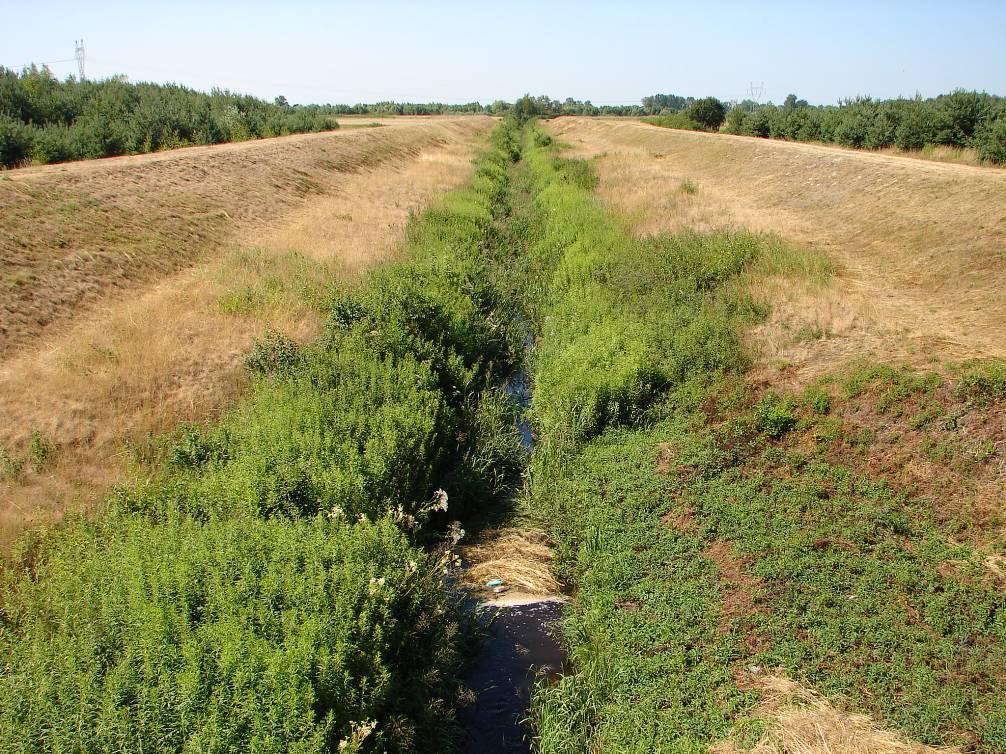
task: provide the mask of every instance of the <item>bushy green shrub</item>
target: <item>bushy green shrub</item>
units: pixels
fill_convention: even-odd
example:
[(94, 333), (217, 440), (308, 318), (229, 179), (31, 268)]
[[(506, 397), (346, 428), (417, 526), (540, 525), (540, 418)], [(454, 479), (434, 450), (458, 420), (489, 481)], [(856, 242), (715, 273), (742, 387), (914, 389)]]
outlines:
[(29, 126), (4, 114), (0, 113), (0, 166), (7, 167), (15, 167), (27, 162), (32, 152), (34, 138), (33, 131)]
[(267, 330), (260, 339), (255, 341), (245, 359), (245, 366), (252, 373), (263, 376), (272, 376), (290, 373), (297, 367), (300, 355), (297, 343), (281, 333), (271, 330)]
[(31, 66), (18, 73), (0, 67), (0, 166), (11, 167), (30, 159), (40, 164), (168, 149), (191, 144), (206, 144), (337, 128), (334, 108), (314, 106), (283, 106), (217, 89), (207, 95), (177, 85), (131, 84), (117, 77), (102, 81), (56, 80), (47, 68)]
[(721, 101), (714, 97), (707, 97), (694, 101), (685, 111), (686, 117), (708, 130), (718, 130), (726, 118), (726, 107)]
[(959, 397), (968, 399), (984, 405), (988, 405), (996, 401), (1006, 401), (1006, 363), (999, 361), (993, 361), (971, 366), (964, 370), (955, 385), (955, 392)]
[(974, 142), (977, 154), (980, 159), (991, 164), (1006, 165), (1006, 108), (1004, 108), (1002, 114), (994, 120), (990, 120), (984, 123), (976, 130)]
[(95, 525), (75, 524), (48, 540), (31, 576), (14, 577), (4, 588), (0, 646), (4, 658), (0, 684), (0, 751), (22, 754), (61, 751), (333, 752), (372, 721), (367, 750), (442, 752), (450, 743), (451, 728), (445, 720), (459, 663), (458, 616), (443, 589), (436, 563), (415, 549), (390, 521), (351, 524), (341, 518), (297, 522), (240, 518), (200, 524), (186, 518), (155, 526), (138, 517), (125, 517)]
[(642, 325), (622, 320), (614, 320), (606, 322), (597, 322), (540, 366), (536, 371), (533, 419), (545, 436), (564, 435), (567, 440), (575, 442), (592, 436), (609, 424), (617, 424), (638, 419), (662, 380), (656, 355)]
[(767, 396), (758, 405), (755, 412), (758, 424), (758, 429), (771, 438), (777, 439), (796, 426), (797, 418), (790, 402), (781, 399), (777, 396)]

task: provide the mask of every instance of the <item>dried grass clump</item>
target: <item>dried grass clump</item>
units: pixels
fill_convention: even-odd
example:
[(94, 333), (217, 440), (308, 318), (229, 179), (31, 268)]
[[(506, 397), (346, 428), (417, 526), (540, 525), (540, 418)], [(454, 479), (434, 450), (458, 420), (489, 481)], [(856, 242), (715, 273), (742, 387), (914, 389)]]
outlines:
[(484, 589), (486, 582), (492, 579), (502, 579), (511, 590), (515, 589), (534, 595), (557, 595), (562, 587), (552, 573), (552, 550), (543, 531), (511, 528), (487, 532), (478, 543), (461, 548), (461, 556), (470, 566), (464, 570), (464, 582), (472, 588)]
[(763, 737), (750, 749), (741, 749), (733, 742), (725, 742), (711, 749), (714, 754), (739, 754), (744, 751), (754, 754), (954, 754), (962, 751), (956, 747), (936, 748), (921, 744), (906, 742), (895, 732), (879, 728), (869, 715), (845, 711), (816, 692), (780, 675), (768, 675), (750, 682), (763, 696), (753, 714), (768, 723)]
[(994, 554), (988, 556), (985, 560), (986, 567), (990, 574), (1000, 581), (1006, 582), (1006, 556)]

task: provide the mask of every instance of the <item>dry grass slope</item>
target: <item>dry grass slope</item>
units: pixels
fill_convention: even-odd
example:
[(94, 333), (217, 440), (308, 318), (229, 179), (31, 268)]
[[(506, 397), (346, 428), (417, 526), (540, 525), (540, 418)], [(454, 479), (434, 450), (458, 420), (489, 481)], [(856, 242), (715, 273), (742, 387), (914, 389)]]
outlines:
[(803, 144), (662, 129), (626, 119), (559, 118), (550, 125), (560, 140), (570, 144), (575, 155), (593, 158), (601, 178), (599, 193), (613, 209), (623, 212), (635, 233), (644, 234), (690, 226), (702, 229), (736, 226), (772, 233), (830, 256), (839, 269), (832, 286), (808, 291), (781, 281), (763, 281), (761, 295), (773, 302), (773, 318), (753, 334), (762, 355), (762, 375), (779, 382), (804, 382), (853, 356), (870, 355), (922, 365), (935, 359), (1006, 355), (1006, 217), (1006, 175), (1003, 171)]
[[(33, 211), (48, 218), (46, 230), (33, 239), (39, 279), (23, 284), (25, 296), (17, 301), (4, 298), (5, 316), (16, 307), (26, 322), (41, 300), (78, 301), (47, 325), (21, 329), (22, 347), (0, 362), (0, 450), (23, 458), (35, 435), (54, 445), (53, 458), (41, 469), (25, 463), (17, 474), (0, 473), (0, 547), (28, 524), (51, 520), (67, 509), (90, 506), (124, 475), (132, 459), (149, 451), (151, 438), (185, 422), (198, 421), (225, 408), (246, 384), (241, 359), (252, 341), (268, 326), (302, 340), (317, 330), (317, 316), (306, 295), (332, 284), (351, 284), (362, 270), (395, 254), (408, 216), (440, 193), (464, 181), (470, 171), (470, 158), (492, 121), (472, 118), (418, 121), (381, 128), (245, 143), (11, 173), (12, 181), (0, 181), (0, 197), (39, 183), (65, 191), (108, 193), (135, 209), (138, 224), (118, 227), (122, 242), (107, 251), (113, 273), (101, 264), (85, 267), (76, 278), (56, 261), (46, 264), (45, 243), (53, 244), (54, 259), (66, 258), (53, 240), (71, 221), (85, 229), (92, 242), (103, 233), (100, 219), (92, 214), (62, 213), (37, 201)], [(178, 230), (190, 190), (216, 219), (214, 233), (190, 238)], [(165, 253), (133, 254), (128, 238), (135, 232), (140, 247), (155, 234), (165, 241)], [(286, 181), (300, 172), (309, 173), (316, 190), (300, 194)], [(28, 220), (14, 224), (5, 212), (3, 219), (24, 239), (32, 236)]]
[(0, 176), (0, 340), (0, 355), (6, 355), (94, 306), (195, 263), (222, 244), (253, 239), (282, 215), (300, 207), (307, 199), (339, 192), (341, 178), (388, 162), (400, 164), (477, 128), (476, 121), (454, 119), (391, 123), (383, 128), (291, 136), (267, 140), (12, 171)]

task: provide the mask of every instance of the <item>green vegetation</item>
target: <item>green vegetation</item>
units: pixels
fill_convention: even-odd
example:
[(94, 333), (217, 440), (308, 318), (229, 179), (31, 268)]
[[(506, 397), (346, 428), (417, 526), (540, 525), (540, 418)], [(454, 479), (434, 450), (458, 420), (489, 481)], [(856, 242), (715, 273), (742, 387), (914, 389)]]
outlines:
[[(409, 261), (376, 272), (360, 290), (329, 300), (329, 326), (318, 341), (302, 347), (269, 333), (250, 352), (247, 365), (256, 377), (252, 394), (218, 425), (182, 431), (162, 463), (115, 495), (107, 511), (93, 519), (73, 518), (49, 532), (36, 531), (23, 540), (0, 590), (0, 752), (197, 751), (214, 752), (451, 751), (459, 735), (453, 717), (468, 630), (457, 600), (442, 580), (446, 563), (420, 546), (438, 539), (451, 520), (505, 495), (523, 459), (511, 403), (500, 386), (520, 358), (523, 328), (497, 276), (506, 266), (499, 237), (513, 148), (510, 130), (503, 129), (478, 164), (473, 180), (409, 224)], [(52, 454), (41, 437), (30, 461), (41, 466)]]
[(450, 693), (448, 672), (460, 662), (452, 635), (458, 630), (453, 608), (440, 585), (436, 563), (416, 551), (393, 523), (237, 518), (200, 523), (183, 517), (155, 526), (136, 516), (71, 527), (44, 545), (44, 557), (5, 596), (3, 711), (0, 715), (1, 749), (12, 752), (93, 751), (336, 751), (340, 741), (352, 742), (371, 721), (378, 721), (370, 743), (396, 750), (442, 751), (423, 742), (426, 737), (443, 738), (444, 720), (433, 701)]
[[(951, 380), (867, 363), (796, 393), (772, 393), (747, 383), (742, 331), (767, 313), (749, 295), (751, 281), (765, 275), (800, 276), (811, 285), (828, 279), (829, 264), (770, 237), (738, 232), (631, 238), (591, 195), (597, 181), (588, 163), (564, 158), (532, 121), (538, 105), (527, 97), (496, 132), (471, 181), (409, 224), (409, 261), (376, 271), (359, 290), (329, 295), (304, 276), (329, 323), (320, 339), (303, 346), (269, 332), (247, 354), (253, 392), (222, 421), (181, 431), (160, 463), (115, 495), (106, 513), (26, 536), (0, 589), (0, 751), (453, 751), (460, 735), (453, 718), (470, 631), (431, 544), (458, 535), (456, 520), (510, 495), (524, 461), (504, 381), (523, 359), (527, 341), (536, 445), (524, 480), (526, 510), (553, 534), (559, 574), (576, 592), (563, 626), (572, 665), (560, 680), (539, 686), (531, 709), (538, 752), (703, 752), (723, 740), (748, 750), (770, 724), (759, 707), (758, 677), (781, 673), (921, 742), (1006, 753), (1006, 595), (986, 566), (997, 547), (967, 510), (954, 515), (940, 499), (884, 478), (883, 446), (914, 445), (955, 481), (1001, 462), (1001, 423), (978, 424), (974, 417), (1005, 408), (1006, 372), (1001, 364), (964, 364)], [(58, 451), (40, 435), (25, 459), (0, 456), (0, 475), (47, 467)]]
[(685, 130), (702, 130), (700, 124), (690, 118), (684, 113), (674, 113), (670, 114), (643, 118), (643, 122), (666, 128), (671, 128)]
[[(1006, 752), (1006, 723), (1000, 702), (1006, 690), (1006, 595), (986, 574), (982, 547), (960, 542), (960, 528), (939, 514), (930, 498), (903, 493), (852, 459), (876, 439), (860, 427), (835, 423), (838, 402), (874, 390), (888, 412), (915, 400), (909, 427), (945, 420), (933, 406), (934, 377), (871, 367), (848, 377), (839, 391), (825, 383), (798, 395), (768, 395), (744, 383), (745, 358), (738, 333), (762, 314), (745, 295), (744, 276), (784, 270), (818, 280), (827, 270), (770, 240), (747, 235), (665, 237), (631, 240), (546, 149), (532, 147), (526, 156), (535, 189), (529, 212), (538, 228), (529, 252), (548, 283), (528, 292), (539, 338), (532, 361), (532, 412), (540, 442), (532, 458), (528, 506), (553, 532), (561, 574), (576, 591), (565, 627), (573, 669), (557, 682), (540, 687), (532, 705), (540, 752), (703, 752), (726, 738), (747, 749), (768, 723), (757, 718), (757, 677), (771, 670), (832, 696), (917, 740), (932, 744), (972, 744), (982, 752)], [(974, 403), (1002, 400), (1002, 369), (994, 366), (965, 370), (953, 392)], [(988, 448), (972, 454), (975, 463), (989, 462)]]
[(719, 100), (714, 97), (707, 97), (695, 101), (687, 109), (685, 113), (689, 118), (697, 123), (702, 127), (709, 130), (718, 130), (726, 118), (726, 106)]
[(646, 115), (663, 115), (685, 111), (695, 102), (695, 98), (682, 96), (673, 94), (657, 94), (645, 97), (641, 101), (642, 109)]
[(715, 97), (707, 97), (696, 100), (688, 97), (687, 106), (683, 110), (676, 112), (665, 108), (660, 115), (644, 118), (643, 121), (663, 127), (691, 130), (699, 130), (718, 131), (726, 118), (727, 111), (726, 105)]
[(120, 78), (98, 81), (56, 80), (46, 68), (31, 67), (19, 73), (0, 67), (0, 167), (15, 167), (29, 162), (42, 164), (155, 151), (196, 144), (213, 144), (294, 133), (313, 132), (337, 128), (333, 109), (316, 106), (289, 106), (284, 100), (274, 103), (218, 90), (206, 95), (177, 85), (131, 84)]
[(877, 100), (867, 97), (845, 101), (836, 106), (812, 106), (790, 93), (782, 105), (761, 104), (748, 100), (733, 104), (727, 113), (725, 105), (714, 98), (695, 99), (672, 95), (653, 95), (642, 100), (645, 122), (664, 127), (693, 130), (722, 130), (734, 134), (801, 141), (833, 143), (856, 148), (877, 149), (891, 147), (914, 151), (929, 149), (939, 146), (974, 149), (978, 160), (990, 164), (1006, 164), (1006, 98), (974, 91), (956, 90), (951, 93), (932, 98)]
[(879, 100), (859, 97), (836, 106), (814, 107), (790, 94), (783, 106), (742, 103), (730, 110), (725, 129), (729, 133), (804, 141), (816, 141), (852, 147), (872, 149), (895, 147), (906, 150), (918, 150), (934, 146), (974, 148), (979, 159), (991, 164), (1006, 164), (1006, 101), (1002, 97), (971, 91), (959, 90), (934, 98)]

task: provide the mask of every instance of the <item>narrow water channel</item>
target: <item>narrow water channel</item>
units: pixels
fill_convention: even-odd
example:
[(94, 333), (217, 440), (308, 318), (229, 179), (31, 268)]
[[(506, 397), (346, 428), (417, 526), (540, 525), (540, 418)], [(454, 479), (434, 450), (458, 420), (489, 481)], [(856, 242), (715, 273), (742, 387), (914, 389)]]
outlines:
[(554, 599), (543, 601), (539, 600), (525, 604), (485, 606), (481, 618), (485, 636), (481, 652), (469, 673), (467, 683), (477, 696), (476, 702), (464, 710), (462, 717), (468, 734), (465, 751), (471, 754), (515, 754), (531, 751), (529, 730), (523, 722), (528, 714), (531, 692), (539, 676), (556, 677), (561, 670), (565, 657), (558, 639), (558, 622), (561, 616), (562, 603)]
[[(542, 596), (509, 592), (477, 603), (478, 619), (483, 635), (481, 651), (469, 671), (466, 683), (476, 696), (475, 703), (463, 710), (461, 717), (467, 732), (465, 751), (469, 754), (516, 754), (531, 752), (531, 733), (526, 723), (532, 691), (539, 678), (553, 679), (559, 675), (565, 661), (565, 655), (559, 637), (563, 601), (560, 595)], [(530, 381), (526, 369), (521, 369), (508, 381), (507, 390), (520, 407), (517, 423), (525, 450), (530, 454), (534, 442), (533, 433), (524, 413), (530, 402)], [(530, 347), (530, 337), (524, 345)]]

